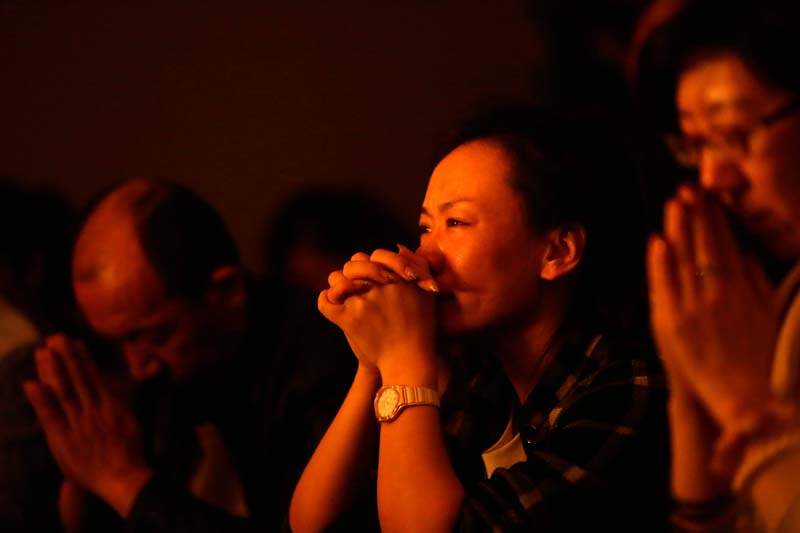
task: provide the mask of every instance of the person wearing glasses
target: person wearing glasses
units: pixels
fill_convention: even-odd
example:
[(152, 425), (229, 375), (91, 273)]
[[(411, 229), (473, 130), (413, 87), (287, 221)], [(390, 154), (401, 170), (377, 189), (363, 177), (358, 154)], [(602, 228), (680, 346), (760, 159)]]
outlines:
[(672, 490), (677, 503), (672, 518), (677, 529), (725, 531), (763, 526), (770, 531), (800, 531), (800, 422), (797, 415), (800, 370), (800, 78), (795, 58), (800, 48), (800, 6), (774, 0), (661, 0), (652, 5), (640, 21), (631, 61), (637, 95), (663, 132), (676, 161), (697, 171), (698, 183), (679, 186), (677, 193), (664, 204), (663, 232), (650, 238), (647, 255), (652, 327), (669, 375), (673, 457)]

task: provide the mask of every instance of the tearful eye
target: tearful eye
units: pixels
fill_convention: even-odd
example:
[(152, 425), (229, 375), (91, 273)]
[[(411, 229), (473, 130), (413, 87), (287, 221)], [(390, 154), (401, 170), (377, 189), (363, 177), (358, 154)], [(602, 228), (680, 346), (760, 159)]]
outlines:
[(457, 219), (449, 218), (451, 219), (447, 219), (446, 223), (448, 227), (462, 226), (467, 225), (467, 223), (461, 220)]

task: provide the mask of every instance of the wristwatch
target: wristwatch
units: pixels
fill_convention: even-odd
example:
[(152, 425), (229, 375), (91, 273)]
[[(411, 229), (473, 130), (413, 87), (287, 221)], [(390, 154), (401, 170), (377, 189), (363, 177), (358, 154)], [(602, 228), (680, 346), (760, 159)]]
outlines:
[(403, 409), (407, 407), (421, 405), (427, 405), (437, 407), (440, 405), (438, 392), (432, 388), (403, 385), (390, 385), (381, 387), (377, 392), (375, 397), (374, 404), (375, 412), (378, 422), (389, 422), (395, 420)]

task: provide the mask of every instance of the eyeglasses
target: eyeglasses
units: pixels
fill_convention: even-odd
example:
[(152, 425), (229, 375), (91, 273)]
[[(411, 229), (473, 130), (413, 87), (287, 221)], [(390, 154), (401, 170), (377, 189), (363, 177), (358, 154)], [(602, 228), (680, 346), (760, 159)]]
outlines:
[(708, 150), (717, 158), (739, 159), (749, 154), (754, 135), (760, 130), (767, 128), (775, 123), (800, 111), (800, 100), (795, 100), (758, 120), (749, 127), (720, 128), (710, 131), (708, 135), (703, 137), (690, 137), (680, 134), (668, 134), (664, 136), (665, 143), (670, 150), (674, 158), (680, 165), (690, 168), (696, 168), (699, 164), (703, 150)]

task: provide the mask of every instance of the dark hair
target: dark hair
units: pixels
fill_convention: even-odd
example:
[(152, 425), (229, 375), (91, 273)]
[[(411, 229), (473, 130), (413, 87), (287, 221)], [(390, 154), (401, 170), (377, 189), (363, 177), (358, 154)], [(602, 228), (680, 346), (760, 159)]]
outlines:
[[(194, 300), (200, 298), (207, 285), (212, 272), (220, 266), (241, 264), (239, 252), (235, 241), (221, 217), (208, 202), (184, 185), (162, 179), (146, 179), (141, 190), (132, 192), (132, 197), (127, 206), (133, 219), (143, 252), (164, 283), (168, 294)], [(85, 213), (85, 217), (91, 214), (95, 207), (110, 195), (132, 183), (128, 180), (104, 192), (93, 200)]]
[(72, 221), (71, 207), (65, 197), (58, 191), (50, 189), (31, 187), (9, 178), (0, 178), (0, 263), (13, 271), (15, 275), (22, 276), (32, 269), (37, 253), (43, 253), (49, 260), (58, 255), (58, 266), (63, 267), (67, 262), (69, 241)]
[(298, 191), (279, 207), (274, 216), (269, 220), (263, 243), (263, 261), (268, 274), (283, 278), (292, 247), (300, 243), (305, 243), (322, 252), (345, 261), (356, 251), (370, 252), (377, 248), (393, 248), (398, 243), (408, 243), (413, 234), (407, 229), (380, 198), (364, 190), (338, 186), (311, 186)]
[(505, 106), (488, 111), (465, 123), (449, 144), (439, 159), (460, 145), (479, 139), (492, 139), (502, 144), (515, 161), (511, 185), (519, 194), (523, 202), (530, 227), (536, 231), (544, 231), (570, 224), (580, 224), (585, 230), (588, 238), (585, 253), (574, 275), (577, 279), (574, 304), (608, 315), (613, 313), (609, 306), (613, 302), (622, 303), (624, 292), (643, 284), (643, 253), (644, 233), (639, 211), (640, 195), (622, 145), (604, 124), (579, 117), (556, 115), (539, 109), (519, 106)]
[[(736, 54), (761, 80), (799, 95), (800, 91), (800, 71), (794, 61), (800, 49), (800, 5), (797, 1), (777, 0), (686, 0), (679, 9), (673, 9), (660, 20), (644, 18), (640, 26), (639, 42), (634, 50), (632, 81), (641, 105), (647, 110), (657, 128), (663, 130), (677, 128), (674, 107), (674, 94), (678, 76), (699, 54), (729, 52)], [(660, 3), (665, 5), (675, 0), (666, 0), (653, 6), (651, 13), (655, 13)]]
[(73, 209), (65, 195), (59, 190), (43, 187), (29, 186), (11, 178), (2, 177), (0, 181), (0, 265), (10, 273), (9, 285), (2, 287), (5, 296), (31, 316), (40, 328), (48, 332), (53, 328), (68, 328), (67, 322), (71, 317), (73, 304), (69, 273), (70, 244), (75, 221)]

